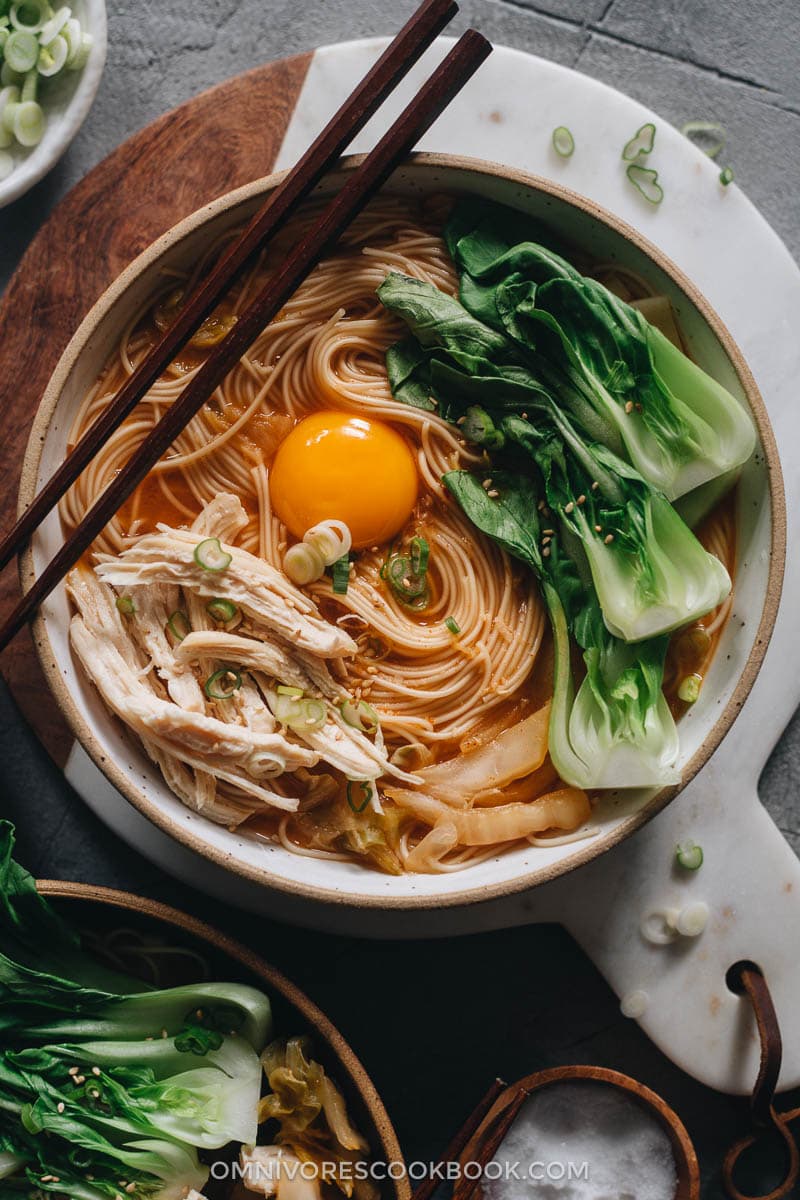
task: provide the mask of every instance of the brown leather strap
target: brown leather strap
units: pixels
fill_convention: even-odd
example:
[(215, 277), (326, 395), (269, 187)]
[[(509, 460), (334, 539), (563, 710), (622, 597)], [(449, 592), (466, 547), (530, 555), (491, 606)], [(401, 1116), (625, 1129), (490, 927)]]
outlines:
[[(753, 1008), (760, 1042), (760, 1065), (751, 1100), (751, 1108), (754, 1132), (735, 1142), (727, 1152), (723, 1165), (723, 1180), (725, 1191), (730, 1200), (782, 1200), (791, 1195), (800, 1175), (800, 1152), (787, 1124), (800, 1114), (800, 1110), (778, 1115), (773, 1102), (781, 1067), (782, 1042), (779, 1024), (768, 986), (761, 970), (752, 963), (738, 963), (728, 973), (729, 986), (735, 991), (747, 996)], [(783, 1181), (769, 1193), (754, 1197), (740, 1191), (733, 1178), (740, 1156), (767, 1133), (776, 1133), (782, 1141), (786, 1171)]]

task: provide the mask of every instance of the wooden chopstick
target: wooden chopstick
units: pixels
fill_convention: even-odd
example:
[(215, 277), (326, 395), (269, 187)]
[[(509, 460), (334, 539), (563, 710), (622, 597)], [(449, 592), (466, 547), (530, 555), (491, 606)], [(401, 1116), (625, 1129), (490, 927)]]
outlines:
[(257, 248), (280, 229), (299, 202), (308, 194), (459, 9), (454, 0), (425, 0), (282, 182), (269, 196), (244, 230), (193, 293), (176, 318), (123, 385), (108, 408), (94, 422), (0, 543), (0, 569), (6, 566), (157, 379), (227, 291), (235, 277)]
[(466, 31), (403, 112), (341, 188), (224, 338), (77, 526), (10, 615), (0, 631), (1, 651), (63, 578), (189, 422), (267, 324), (275, 317), (294, 291), (447, 106), (491, 52), (491, 44), (475, 30)]

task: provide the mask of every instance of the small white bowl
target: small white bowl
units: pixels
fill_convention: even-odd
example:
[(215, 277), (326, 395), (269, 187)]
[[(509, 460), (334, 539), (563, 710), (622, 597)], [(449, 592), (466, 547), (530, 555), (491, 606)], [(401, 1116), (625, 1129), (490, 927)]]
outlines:
[(73, 0), (70, 6), (86, 32), (91, 34), (93, 42), (87, 62), (81, 71), (66, 71), (48, 81), (48, 94), (45, 106), (46, 126), (43, 138), (38, 146), (28, 149), (16, 145), (8, 150), (17, 163), (12, 172), (0, 182), (0, 209), (26, 193), (52, 169), (64, 153), (84, 122), (96, 95), (105, 64), (107, 43), (107, 25), (105, 0)]

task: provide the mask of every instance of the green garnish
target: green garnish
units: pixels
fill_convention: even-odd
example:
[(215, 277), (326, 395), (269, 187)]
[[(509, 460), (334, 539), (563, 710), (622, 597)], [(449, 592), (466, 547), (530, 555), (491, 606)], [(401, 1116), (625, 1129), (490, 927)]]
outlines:
[(482, 446), (488, 450), (502, 449), (505, 443), (505, 437), (501, 430), (497, 428), (492, 418), (486, 410), (479, 406), (470, 406), (466, 411), (463, 418), (459, 422), (462, 434), (468, 442)]
[(332, 584), (332, 589), (335, 594), (347, 594), (349, 584), (350, 568), (349, 554), (345, 554), (333, 563), (331, 568)]
[(727, 187), (734, 179), (734, 173), (732, 167), (727, 166), (721, 170), (719, 177), (720, 184)]
[[(369, 803), (372, 793), (372, 783), (369, 781), (360, 781), (348, 780), (346, 790), (347, 802), (353, 812), (359, 814), (363, 812)], [(354, 794), (356, 788), (361, 789), (361, 794), (363, 798), (360, 803), (356, 801)]]
[(664, 196), (664, 192), (658, 180), (658, 173), (655, 169), (643, 167), (637, 163), (631, 163), (626, 169), (626, 174), (629, 180), (648, 203), (655, 205), (660, 204)]
[(229, 622), (235, 618), (239, 611), (237, 606), (230, 600), (223, 598), (213, 598), (206, 606), (206, 610), (214, 620), (224, 624)]
[(724, 128), (716, 123), (703, 120), (690, 120), (682, 126), (680, 132), (696, 145), (710, 158), (716, 159), (725, 146), (726, 136)]
[(703, 680), (701, 675), (695, 673), (687, 676), (681, 681), (678, 690), (678, 696), (681, 701), (688, 704), (694, 704), (699, 697)]
[(687, 870), (694, 871), (698, 870), (703, 863), (704, 857), (702, 847), (696, 844), (692, 841), (687, 841), (676, 845), (676, 861), (683, 868)]
[(455, 636), (459, 635), (461, 633), (461, 629), (454, 617), (448, 616), (445, 620), (445, 625), (451, 634)]
[(553, 130), (552, 139), (552, 144), (554, 149), (559, 156), (566, 158), (570, 157), (573, 153), (575, 148), (575, 144), (573, 136), (570, 130), (565, 126), (558, 126)]
[(414, 572), (410, 557), (397, 554), (388, 560), (385, 577), (398, 598), (405, 602), (417, 599), (426, 591), (426, 581), (424, 576)]
[(214, 572), (224, 571), (230, 564), (232, 560), (232, 555), (223, 550), (219, 538), (207, 538), (199, 543), (195, 548), (193, 553), (194, 561), (203, 569)]
[(229, 700), (242, 687), (242, 678), (239, 672), (231, 668), (222, 668), (211, 675), (206, 681), (204, 687), (205, 694), (209, 699), (222, 700)]
[(649, 155), (653, 151), (656, 133), (656, 127), (651, 121), (640, 127), (632, 138), (626, 144), (622, 152), (622, 157), (625, 162), (633, 162), (641, 156)]
[(132, 616), (135, 612), (135, 605), (132, 597), (125, 595), (116, 597), (115, 605), (118, 611), (125, 616)]
[(429, 559), (429, 546), (427, 541), (424, 537), (416, 536), (410, 541), (410, 561), (413, 574), (417, 576), (422, 576), (426, 573)]
[(302, 688), (294, 686), (284, 685), (278, 685), (276, 689), (277, 694), (291, 697), (295, 699), (299, 699), (303, 697), (304, 694)]
[(178, 642), (182, 641), (191, 631), (191, 626), (187, 614), (181, 610), (176, 610), (170, 616), (167, 623), (167, 630), (174, 636)]
[(371, 735), (376, 734), (380, 726), (380, 718), (375, 709), (364, 700), (354, 701), (349, 699), (340, 705), (340, 711), (345, 722), (352, 727), (356, 728), (365, 733)]

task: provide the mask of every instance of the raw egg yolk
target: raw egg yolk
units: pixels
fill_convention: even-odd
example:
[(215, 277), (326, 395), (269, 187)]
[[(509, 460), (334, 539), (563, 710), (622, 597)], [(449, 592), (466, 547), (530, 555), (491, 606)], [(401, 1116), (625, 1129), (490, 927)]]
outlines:
[(279, 445), (269, 473), (270, 499), (274, 512), (296, 538), (301, 539), (308, 529), (322, 520), (337, 519), (348, 524), (356, 550), (389, 541), (407, 524), (417, 499), (418, 477), (414, 455), (405, 440), (389, 425), (331, 410), (318, 412), (301, 420)]

